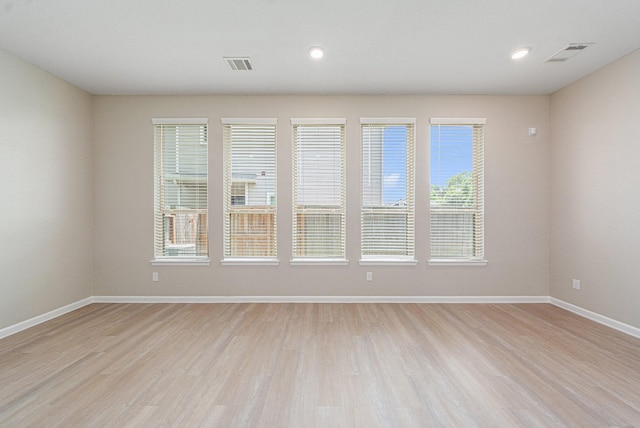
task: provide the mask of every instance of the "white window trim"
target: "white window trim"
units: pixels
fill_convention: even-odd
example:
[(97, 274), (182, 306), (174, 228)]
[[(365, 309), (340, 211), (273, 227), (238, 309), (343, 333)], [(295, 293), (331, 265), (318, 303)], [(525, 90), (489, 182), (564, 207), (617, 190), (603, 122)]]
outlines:
[[(441, 266), (457, 266), (461, 267), (466, 266), (488, 266), (488, 260), (484, 259), (464, 259), (432, 258), (427, 261), (428, 265), (436, 267)], [(486, 125), (487, 119), (485, 118), (430, 118), (430, 125)]]
[(160, 258), (155, 258), (149, 262), (154, 266), (158, 266), (169, 265), (174, 266), (178, 265), (189, 266), (210, 266), (210, 259), (207, 257), (199, 258), (179, 257), (181, 258), (171, 257), (162, 257)]
[[(276, 245), (276, 257), (257, 257), (255, 256), (241, 257), (235, 256), (225, 257), (219, 262), (223, 266), (279, 266), (279, 261), (277, 257), (277, 243)], [(229, 125), (268, 125), (277, 126), (277, 118), (220, 118), (222, 126)], [(276, 196), (276, 192), (268, 192), (267, 197), (266, 205), (269, 206), (270, 199), (269, 195)], [(247, 182), (245, 182), (245, 204), (248, 199), (247, 188)], [(277, 169), (277, 153), (276, 155), (275, 164)], [(276, 137), (276, 145), (275, 147), (277, 152), (277, 134)]]
[[(343, 205), (344, 238), (345, 252), (346, 253), (346, 241), (347, 237), (346, 224), (346, 183), (347, 179), (346, 174), (346, 118), (291, 118), (290, 122), (293, 128), (297, 125), (306, 125), (331, 125), (343, 126), (343, 145), (342, 150), (344, 158), (344, 163), (343, 167), (345, 171), (343, 179), (345, 184), (343, 190), (345, 194)], [(290, 261), (290, 265), (294, 266), (307, 265), (349, 265), (346, 254), (338, 257), (293, 257)], [(292, 137), (295, 138), (295, 131), (292, 130)], [(294, 195), (293, 206), (295, 207), (295, 199)], [(293, 189), (295, 193), (295, 184), (293, 184)], [(293, 216), (295, 217), (295, 208), (294, 208)], [(295, 180), (297, 178), (291, 177)]]
[(242, 257), (229, 257), (220, 261), (221, 266), (249, 266), (251, 265), (256, 266), (278, 266), (280, 261), (276, 258), (272, 258)]
[(428, 259), (428, 266), (484, 266), (488, 265), (488, 260), (478, 260), (456, 259)]
[(294, 266), (311, 265), (349, 265), (349, 260), (342, 258), (332, 258), (328, 257), (324, 258), (313, 258), (311, 257), (307, 258), (301, 257), (290, 259), (290, 265)]
[(277, 118), (221, 118), (221, 124), (223, 125), (227, 124), (236, 125), (277, 125)]
[(182, 125), (186, 124), (191, 125), (208, 125), (208, 118), (152, 118), (152, 125)]
[[(407, 189), (408, 192), (413, 192), (413, 197), (414, 201), (413, 205), (414, 225), (414, 239), (413, 243), (414, 249), (414, 255), (412, 256), (361, 256), (359, 264), (363, 266), (384, 265), (397, 265), (417, 265), (418, 261), (415, 256), (415, 177), (415, 145), (416, 126), (417, 119), (414, 117), (363, 117), (359, 120), (361, 125), (409, 125), (413, 126), (413, 153), (411, 157), (412, 161), (411, 167), (414, 175), (412, 179), (412, 187)], [(361, 181), (364, 178), (360, 177)], [(362, 198), (362, 194), (359, 196)]]
[(364, 117), (360, 119), (360, 124), (396, 125), (416, 125), (416, 118), (412, 117), (408, 117), (404, 118), (400, 117), (393, 117), (389, 118), (379, 117), (372, 117), (368, 118)]
[(430, 125), (485, 125), (487, 120), (484, 118), (430, 118)]
[(346, 125), (346, 118), (291, 118), (290, 120), (292, 125)]
[[(205, 257), (156, 257), (150, 261), (151, 265), (156, 266), (207, 266), (211, 265), (209, 256)], [(208, 125), (209, 119), (201, 117), (199, 118), (152, 118), (152, 125), (181, 125), (185, 124), (194, 125)], [(208, 210), (207, 208), (207, 221), (209, 221)]]
[(359, 265), (364, 266), (417, 266), (418, 262), (419, 261), (412, 257), (401, 258), (383, 257), (367, 256), (369, 257), (364, 257), (359, 261)]

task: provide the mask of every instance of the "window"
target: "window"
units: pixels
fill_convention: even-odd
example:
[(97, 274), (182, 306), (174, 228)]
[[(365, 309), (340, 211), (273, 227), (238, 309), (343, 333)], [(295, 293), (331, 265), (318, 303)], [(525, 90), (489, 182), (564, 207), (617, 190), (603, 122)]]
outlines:
[(231, 199), (230, 201), (231, 205), (246, 205), (246, 201), (247, 183), (245, 182), (234, 182), (232, 175), (231, 186)]
[(405, 262), (414, 261), (414, 133), (415, 119), (398, 118), (390, 119), (362, 118), (361, 123), (362, 150), (361, 155), (362, 165), (361, 188), (361, 244), (362, 262), (386, 261)]
[(222, 119), (223, 127), (224, 163), (224, 254), (225, 260), (244, 258), (244, 262), (276, 258), (276, 119)]
[(435, 119), (431, 119), (430, 136), (431, 142), (430, 159), (430, 262), (441, 262), (485, 263), (484, 258), (484, 183), (483, 134), (485, 119)]
[(344, 129), (346, 121), (342, 119), (292, 119), (293, 133), (293, 249), (294, 263), (307, 261), (346, 262), (345, 257), (345, 146)]
[(154, 262), (208, 262), (207, 207), (207, 119), (153, 119), (154, 133)]

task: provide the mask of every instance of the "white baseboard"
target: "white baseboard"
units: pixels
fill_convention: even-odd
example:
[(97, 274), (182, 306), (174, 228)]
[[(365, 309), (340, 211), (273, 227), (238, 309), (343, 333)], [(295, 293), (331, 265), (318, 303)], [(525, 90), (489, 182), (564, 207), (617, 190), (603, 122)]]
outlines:
[(620, 331), (636, 338), (640, 338), (640, 329), (549, 296), (92, 296), (10, 326), (0, 329), (0, 339), (32, 327), (93, 303), (432, 303), (455, 304), (466, 303), (489, 304), (549, 303), (606, 326)]
[(551, 297), (550, 296), (549, 302), (554, 305), (586, 318), (634, 337), (640, 338), (640, 329), (613, 319), (588, 310), (561, 300)]
[(72, 303), (46, 313), (18, 323), (4, 328), (0, 329), (0, 339), (14, 334), (55, 318), (95, 302), (93, 297), (89, 297), (73, 303)]
[(503, 303), (549, 303), (549, 296), (94, 296), (94, 302), (99, 303), (482, 303), (486, 304)]

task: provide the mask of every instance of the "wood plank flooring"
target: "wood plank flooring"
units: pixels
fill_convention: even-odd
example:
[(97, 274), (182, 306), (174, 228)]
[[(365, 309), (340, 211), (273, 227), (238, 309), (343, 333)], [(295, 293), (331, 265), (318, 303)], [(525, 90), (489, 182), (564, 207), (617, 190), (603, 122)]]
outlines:
[(640, 341), (547, 304), (496, 305), (468, 304), (246, 304), (93, 304), (0, 341), (0, 426), (75, 427), (141, 426), (286, 427), (640, 427)]

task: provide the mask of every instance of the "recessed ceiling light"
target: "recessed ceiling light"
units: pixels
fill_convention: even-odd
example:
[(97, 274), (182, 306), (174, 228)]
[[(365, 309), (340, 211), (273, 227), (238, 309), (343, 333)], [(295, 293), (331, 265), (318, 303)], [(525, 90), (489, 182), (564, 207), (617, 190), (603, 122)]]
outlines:
[(324, 49), (318, 46), (314, 46), (309, 49), (309, 54), (312, 58), (317, 60), (322, 58), (324, 55)]
[(527, 47), (523, 48), (521, 48), (516, 50), (512, 53), (511, 58), (515, 60), (518, 59), (520, 59), (528, 55), (531, 49)]

